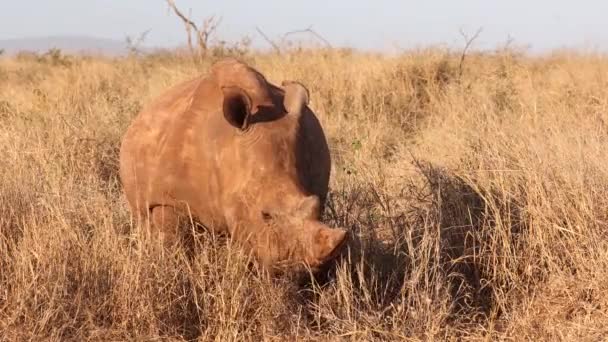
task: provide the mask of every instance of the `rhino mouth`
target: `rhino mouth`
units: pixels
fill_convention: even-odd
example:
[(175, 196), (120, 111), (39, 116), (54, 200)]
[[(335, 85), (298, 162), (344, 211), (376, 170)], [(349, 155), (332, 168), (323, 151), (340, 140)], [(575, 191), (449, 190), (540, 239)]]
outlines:
[(348, 243), (349, 237), (348, 231), (344, 238), (331, 252), (323, 258), (312, 261), (306, 261), (290, 259), (275, 263), (274, 268), (282, 272), (291, 273), (289, 272), (297, 273), (300, 271), (310, 270), (314, 273), (321, 272), (331, 267), (336, 262), (346, 249)]
[(351, 237), (347, 230), (345, 238), (336, 246), (332, 252), (321, 260), (315, 265), (309, 265), (309, 264), (302, 269), (294, 276), (300, 286), (305, 286), (310, 285), (311, 278), (307, 275), (311, 275), (313, 280), (318, 284), (322, 286), (326, 284), (336, 277), (336, 267), (347, 249), (346, 247)]
[(323, 267), (328, 265), (331, 264), (337, 260), (339, 256), (341, 256), (346, 249), (347, 244), (350, 237), (350, 235), (347, 230), (344, 237), (340, 242), (332, 251), (332, 252), (325, 257), (321, 260), (320, 259), (320, 263), (319, 267)]

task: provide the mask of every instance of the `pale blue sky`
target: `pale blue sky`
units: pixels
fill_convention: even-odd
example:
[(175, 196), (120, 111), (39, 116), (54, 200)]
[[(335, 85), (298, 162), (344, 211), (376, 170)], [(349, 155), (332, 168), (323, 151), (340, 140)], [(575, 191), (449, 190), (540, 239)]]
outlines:
[[(348, 45), (361, 48), (377, 48), (406, 47), (434, 44), (461, 45), (460, 27), (471, 33), (479, 26), (485, 28), (475, 46), (479, 48), (491, 48), (506, 41), (509, 35), (514, 38), (517, 45), (530, 44), (534, 50), (567, 46), (593, 48), (608, 51), (608, 0), (475, 0), (445, 1), (377, 0), (373, 1), (351, 0), (305, 0), (297, 1), (275, 0), (242, 1), (232, 0), (174, 0), (186, 13), (191, 7), (193, 16), (199, 23), (205, 15), (214, 14), (224, 16), (218, 32), (220, 38), (231, 41), (248, 33), (256, 46), (267, 46), (254, 28), (259, 25), (267, 34), (274, 36), (290, 30), (304, 28), (310, 25), (335, 45)], [(185, 43), (185, 35), (182, 24), (168, 9), (164, 0), (26, 0), (13, 1), (2, 0), (0, 15), (0, 39), (53, 35), (78, 34), (120, 39), (151, 29), (146, 44), (167, 46)]]

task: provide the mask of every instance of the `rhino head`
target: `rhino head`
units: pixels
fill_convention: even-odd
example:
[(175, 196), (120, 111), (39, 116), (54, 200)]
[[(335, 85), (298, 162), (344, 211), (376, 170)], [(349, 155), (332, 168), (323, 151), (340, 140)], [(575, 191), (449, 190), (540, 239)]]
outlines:
[[(267, 202), (270, 206), (251, 207), (251, 219), (243, 224), (248, 224), (250, 229), (242, 229), (257, 235), (246, 237), (256, 245), (252, 250), (258, 260), (265, 269), (275, 274), (290, 272), (296, 273), (310, 269), (313, 273), (318, 271), (325, 266), (339, 254), (346, 241), (346, 231), (342, 229), (331, 228), (319, 220), (319, 199), (315, 196), (300, 198), (299, 203), (295, 197), (287, 200), (283, 204), (274, 206), (272, 202)], [(259, 219), (254, 218), (257, 214)]]
[[(327, 191), (331, 162), (323, 131), (313, 112), (308, 108), (309, 92), (300, 82), (284, 81), (279, 88), (272, 86), (260, 75), (256, 73), (257, 79), (250, 81), (255, 86), (226, 86), (222, 88), (223, 97), (222, 110), (225, 120), (233, 129), (229, 151), (224, 161), (232, 160), (238, 180), (228, 176), (233, 189), (225, 214), (231, 234), (251, 251), (264, 268), (273, 273), (310, 269), (314, 272), (326, 265), (338, 255), (348, 238), (345, 229), (331, 228), (320, 221)], [(269, 102), (258, 101), (260, 97), (274, 99)]]

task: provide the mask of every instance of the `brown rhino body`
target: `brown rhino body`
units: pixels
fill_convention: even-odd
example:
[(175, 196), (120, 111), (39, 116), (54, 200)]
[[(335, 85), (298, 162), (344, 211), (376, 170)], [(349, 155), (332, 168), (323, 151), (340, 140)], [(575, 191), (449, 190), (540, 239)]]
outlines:
[(160, 232), (166, 243), (174, 243), (182, 233), (177, 223), (181, 218), (190, 217), (205, 226), (230, 235), (269, 269), (297, 264), (317, 268), (333, 257), (346, 238), (343, 230), (330, 228), (319, 221), (327, 194), (331, 163), (328, 147), (321, 125), (308, 106), (308, 91), (298, 82), (283, 82), (282, 88), (272, 85), (256, 70), (234, 59), (225, 59), (213, 65), (209, 74), (174, 86), (143, 109), (129, 127), (123, 139), (120, 152), (120, 176), (131, 211), (140, 221), (149, 219), (150, 224)]

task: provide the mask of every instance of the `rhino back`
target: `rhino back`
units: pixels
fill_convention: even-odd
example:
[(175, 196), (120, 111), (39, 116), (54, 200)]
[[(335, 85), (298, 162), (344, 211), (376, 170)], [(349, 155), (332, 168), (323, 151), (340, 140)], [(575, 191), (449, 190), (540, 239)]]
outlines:
[(178, 84), (169, 89), (143, 108), (128, 128), (121, 145), (120, 158), (120, 175), (127, 198), (133, 208), (137, 207), (143, 214), (151, 205), (158, 204), (164, 200), (159, 194), (166, 193), (183, 171), (178, 164), (163, 162), (167, 155), (178, 153), (181, 148), (179, 128), (183, 123), (184, 115), (190, 105), (194, 91), (200, 82), (199, 78)]

